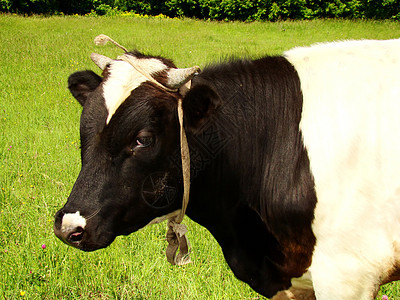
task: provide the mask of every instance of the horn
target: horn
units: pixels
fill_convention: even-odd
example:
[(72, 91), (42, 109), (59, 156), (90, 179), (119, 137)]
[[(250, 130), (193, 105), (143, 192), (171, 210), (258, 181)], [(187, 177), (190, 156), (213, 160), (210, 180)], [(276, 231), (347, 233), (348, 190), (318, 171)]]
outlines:
[(181, 87), (186, 83), (192, 79), (199, 71), (200, 73), (200, 67), (196, 66), (194, 66), (194, 67), (182, 69), (177, 69), (173, 68), (168, 70), (168, 80), (166, 84), (167, 87), (173, 89), (177, 89)]
[(112, 59), (102, 55), (96, 53), (92, 53), (90, 57), (91, 57), (92, 61), (102, 70), (104, 70), (107, 65), (113, 61)]

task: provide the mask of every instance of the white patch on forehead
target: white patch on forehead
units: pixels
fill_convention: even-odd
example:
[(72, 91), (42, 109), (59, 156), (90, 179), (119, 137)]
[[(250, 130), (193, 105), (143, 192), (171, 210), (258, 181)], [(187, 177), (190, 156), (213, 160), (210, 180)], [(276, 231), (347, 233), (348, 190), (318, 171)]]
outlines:
[[(132, 91), (148, 80), (145, 76), (135, 69), (132, 65), (125, 61), (115, 60), (111, 64), (108, 70), (110, 74), (103, 87), (103, 94), (108, 112), (106, 124), (108, 124), (110, 120), (118, 108), (128, 97)], [(130, 59), (140, 71), (142, 70), (151, 75), (157, 72), (165, 70), (168, 68), (165, 64), (158, 59), (154, 58), (147, 58), (139, 59), (132, 56)]]
[(62, 219), (61, 230), (63, 232), (68, 232), (74, 230), (79, 227), (83, 229), (85, 228), (86, 224), (86, 220), (85, 218), (81, 216), (79, 211), (78, 211), (74, 213), (68, 213), (64, 215)]

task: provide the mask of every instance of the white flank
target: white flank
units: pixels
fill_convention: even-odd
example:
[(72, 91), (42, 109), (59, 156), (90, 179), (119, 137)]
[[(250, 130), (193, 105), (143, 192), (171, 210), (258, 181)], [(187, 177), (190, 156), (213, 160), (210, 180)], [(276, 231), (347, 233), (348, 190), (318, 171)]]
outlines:
[(68, 213), (64, 215), (62, 219), (61, 230), (63, 232), (69, 232), (75, 230), (79, 227), (83, 229), (85, 228), (86, 224), (86, 220), (85, 218), (81, 216), (79, 211), (78, 211), (74, 213)]
[(299, 75), (304, 98), (302, 118), (300, 126), (310, 160), (318, 200), (315, 213), (313, 228), (317, 241), (310, 270), (317, 299), (372, 299), (379, 283), (397, 263), (400, 240), (400, 39), (388, 41), (351, 41), (318, 45), (308, 48), (296, 48), (285, 53), (285, 57), (293, 64)]
[[(110, 74), (103, 86), (103, 94), (108, 112), (106, 124), (108, 124), (113, 115), (122, 103), (128, 98), (132, 91), (148, 80), (146, 77), (139, 72), (130, 64), (124, 61), (116, 60), (111, 63), (108, 71)], [(154, 58), (142, 58), (144, 59), (130, 58), (138, 68), (138, 69), (146, 71), (146, 73), (150, 75), (160, 71), (166, 70), (167, 66), (159, 60)]]

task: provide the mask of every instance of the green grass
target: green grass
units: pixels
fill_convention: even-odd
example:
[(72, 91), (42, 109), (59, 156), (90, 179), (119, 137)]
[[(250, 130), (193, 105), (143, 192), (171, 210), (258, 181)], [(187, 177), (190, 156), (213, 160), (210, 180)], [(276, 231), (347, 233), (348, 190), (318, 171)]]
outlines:
[[(385, 39), (400, 37), (400, 26), (399, 22), (347, 21), (325, 21), (266, 23), (223, 23), (188, 20), (145, 18), (32, 17), (28, 18), (0, 14), (0, 228), (0, 298), (55, 299), (263, 299), (243, 283), (236, 280), (224, 261), (220, 248), (207, 231), (189, 220), (185, 219), (190, 228), (189, 237), (193, 246), (193, 264), (181, 267), (170, 266), (164, 257), (165, 243), (165, 224), (153, 225), (127, 237), (120, 237), (108, 248), (92, 253), (85, 253), (66, 246), (56, 239), (52, 232), (53, 215), (65, 202), (80, 168), (79, 143), (79, 120), (81, 108), (66, 89), (67, 76), (76, 70), (96, 68), (89, 58), (91, 51), (114, 57), (122, 52), (113, 46), (96, 47), (91, 40), (100, 33), (109, 35), (127, 47), (172, 58), (178, 66), (204, 65), (233, 56), (257, 57), (267, 54), (278, 54), (291, 47), (327, 41), (364, 38)], [(389, 284), (381, 290), (393, 299), (400, 297), (399, 284)]]

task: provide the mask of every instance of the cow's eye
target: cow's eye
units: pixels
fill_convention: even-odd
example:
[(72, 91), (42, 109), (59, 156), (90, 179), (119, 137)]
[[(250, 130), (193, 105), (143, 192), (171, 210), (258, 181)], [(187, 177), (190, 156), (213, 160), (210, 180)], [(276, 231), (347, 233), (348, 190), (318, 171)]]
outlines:
[(138, 136), (136, 139), (136, 147), (147, 147), (152, 145), (153, 143), (153, 137), (150, 135), (144, 135), (142, 136)]

